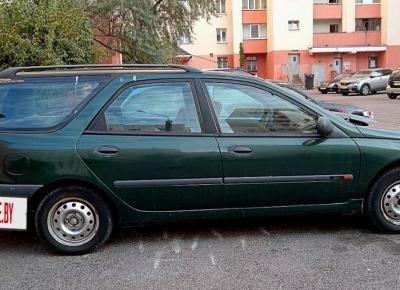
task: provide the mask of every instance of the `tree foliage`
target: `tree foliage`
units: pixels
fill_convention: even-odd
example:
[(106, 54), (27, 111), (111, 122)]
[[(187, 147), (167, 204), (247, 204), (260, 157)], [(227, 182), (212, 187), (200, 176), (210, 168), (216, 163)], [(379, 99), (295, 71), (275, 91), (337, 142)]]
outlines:
[(240, 68), (244, 69), (245, 67), (245, 56), (244, 52), (243, 43), (241, 42), (239, 46), (239, 58)]
[(200, 18), (210, 19), (215, 13), (215, 1), (209, 0), (117, 0), (88, 0), (87, 4), (93, 20), (93, 25), (97, 34), (96, 41), (100, 44), (112, 51), (122, 53), (124, 57), (124, 62), (144, 63), (165, 62), (171, 61), (179, 46), (180, 37), (185, 33), (192, 34), (195, 22)]
[(38, 0), (34, 1), (22, 0), (14, 0), (0, 6), (0, 63), (1, 67), (31, 65), (72, 64), (95, 62), (97, 57), (102, 57), (100, 50), (94, 47), (94, 35), (89, 15), (85, 12), (84, 7), (80, 0)]

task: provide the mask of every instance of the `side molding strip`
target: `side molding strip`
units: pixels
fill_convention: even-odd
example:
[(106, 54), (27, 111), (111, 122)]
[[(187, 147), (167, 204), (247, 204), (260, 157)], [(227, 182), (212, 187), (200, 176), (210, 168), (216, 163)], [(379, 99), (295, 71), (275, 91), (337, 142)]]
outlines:
[(134, 180), (118, 181), (114, 181), (114, 187), (120, 189), (126, 188), (145, 187), (149, 187), (172, 186), (188, 186), (199, 185), (197, 186), (206, 185), (223, 185), (223, 178), (195, 178), (193, 179), (166, 179), (144, 180)]
[(226, 177), (224, 180), (226, 184), (233, 184), (254, 183), (279, 183), (302, 182), (336, 182), (340, 180), (352, 180), (353, 176), (349, 174), (344, 174), (342, 175), (316, 175), (294, 176), (277, 176), (255, 177)]

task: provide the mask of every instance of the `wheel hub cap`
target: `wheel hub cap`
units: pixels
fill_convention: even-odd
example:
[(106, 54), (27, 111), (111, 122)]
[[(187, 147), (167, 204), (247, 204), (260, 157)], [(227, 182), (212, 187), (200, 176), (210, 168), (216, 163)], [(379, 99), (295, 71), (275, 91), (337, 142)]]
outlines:
[(385, 218), (385, 219), (394, 224), (399, 225), (400, 225), (400, 184), (396, 184), (391, 186), (390, 186), (383, 196), (382, 195), (382, 200), (381, 205), (383, 214)]
[(92, 205), (86, 201), (74, 198), (70, 198), (62, 200), (51, 208), (48, 215), (47, 224), (49, 232), (54, 239), (63, 245), (72, 246), (80, 246), (92, 240), (98, 230), (99, 222), (98, 214)]

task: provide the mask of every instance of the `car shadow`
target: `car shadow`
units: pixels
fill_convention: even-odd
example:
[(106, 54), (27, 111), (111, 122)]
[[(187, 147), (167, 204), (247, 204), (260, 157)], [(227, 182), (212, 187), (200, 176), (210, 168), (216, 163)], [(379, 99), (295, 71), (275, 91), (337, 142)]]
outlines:
[[(261, 235), (265, 235), (279, 237), (283, 237), (291, 235), (308, 235), (313, 236), (327, 234), (340, 236), (344, 234), (351, 240), (352, 236), (369, 235), (375, 234), (365, 217), (355, 216), (335, 217), (319, 216), (317, 217), (300, 217), (270, 218), (240, 221), (232, 220), (220, 222), (216, 221), (173, 224), (160, 226), (155, 225), (143, 227), (117, 229), (113, 234), (105, 248), (110, 247), (128, 247), (140, 240), (142, 244), (157, 242), (170, 239), (174, 237), (179, 237), (184, 240), (196, 237), (201, 240), (224, 239), (234, 239), (245, 236), (249, 239), (255, 238)], [(36, 236), (34, 232), (32, 230), (25, 232), (4, 231), (0, 232), (0, 254), (21, 253), (28, 255), (30, 254), (53, 255), (48, 249)]]

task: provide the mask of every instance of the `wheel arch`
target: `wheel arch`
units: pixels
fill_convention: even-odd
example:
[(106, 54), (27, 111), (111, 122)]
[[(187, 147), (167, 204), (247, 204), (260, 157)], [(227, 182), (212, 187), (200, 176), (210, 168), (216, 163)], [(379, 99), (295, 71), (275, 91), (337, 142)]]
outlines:
[(365, 200), (367, 199), (371, 192), (372, 187), (373, 187), (379, 178), (386, 172), (394, 168), (399, 167), (400, 169), (400, 160), (396, 160), (382, 168), (376, 173), (373, 179), (369, 182), (366, 193), (365, 194)]
[(117, 225), (119, 221), (119, 213), (117, 208), (115, 204), (111, 198), (107, 195), (105, 191), (92, 183), (84, 180), (74, 179), (60, 179), (45, 185), (34, 193), (29, 200), (29, 207), (30, 213), (34, 213), (42, 200), (46, 196), (51, 192), (56, 189), (61, 187), (70, 186), (80, 186), (88, 188), (94, 191), (100, 195), (105, 201), (110, 208), (115, 225)]

